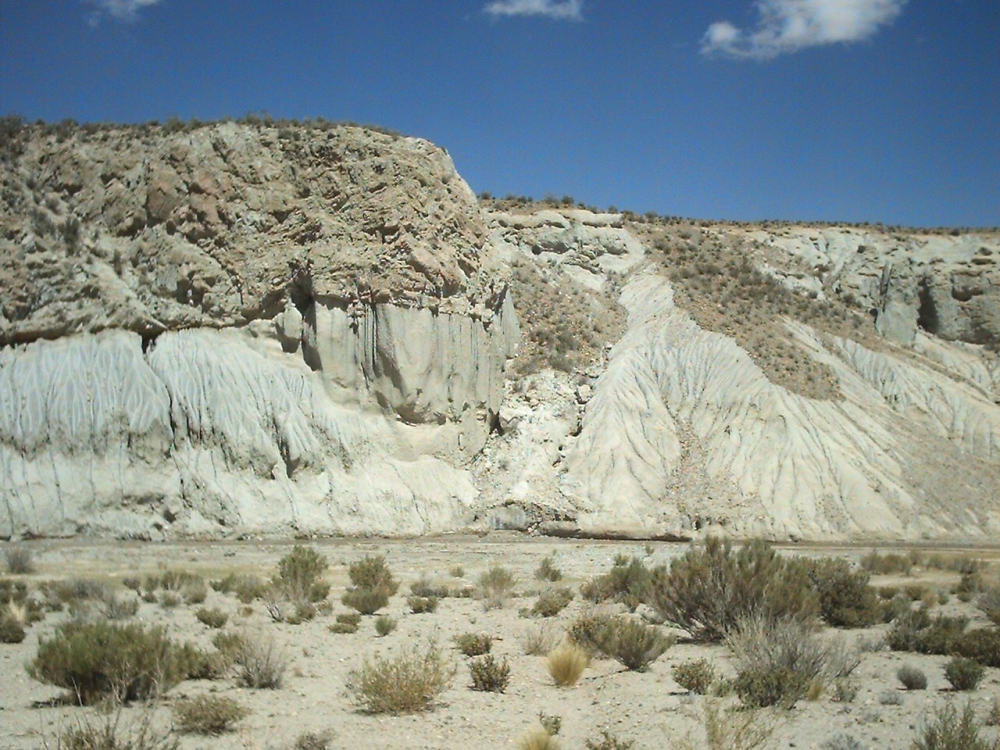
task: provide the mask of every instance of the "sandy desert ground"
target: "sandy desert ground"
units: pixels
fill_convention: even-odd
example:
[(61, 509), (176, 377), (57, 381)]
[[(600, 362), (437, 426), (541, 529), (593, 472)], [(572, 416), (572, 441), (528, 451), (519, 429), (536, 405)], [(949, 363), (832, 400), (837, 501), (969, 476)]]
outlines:
[[(707, 697), (686, 694), (671, 677), (671, 665), (707, 656), (724, 672), (732, 671), (727, 648), (678, 642), (644, 673), (629, 672), (612, 659), (595, 659), (574, 688), (555, 687), (543, 657), (524, 654), (524, 638), (544, 627), (559, 633), (590, 605), (578, 597), (556, 617), (545, 619), (519, 615), (519, 609), (530, 607), (540, 586), (533, 571), (550, 554), (574, 591), (590, 577), (608, 571), (616, 554), (637, 555), (656, 565), (686, 550), (683, 544), (562, 540), (493, 533), (483, 537), (467, 536), (412, 540), (320, 540), (308, 542), (329, 559), (332, 612), (298, 625), (274, 622), (259, 599), (247, 610), (236, 598), (210, 589), (204, 605), (142, 603), (134, 620), (167, 627), (172, 638), (210, 648), (213, 631), (194, 617), (199, 606), (218, 607), (230, 615), (225, 628), (275, 640), (289, 664), (279, 690), (239, 688), (232, 679), (182, 682), (151, 708), (154, 725), (165, 728), (172, 721), (171, 705), (186, 697), (208, 693), (232, 697), (251, 711), (234, 732), (215, 737), (180, 735), (180, 748), (292, 748), (305, 732), (331, 732), (330, 748), (511, 748), (538, 723), (539, 712), (561, 717), (560, 745), (564, 750), (583, 748), (605, 729), (637, 750), (674, 747), (685, 736), (702, 748), (700, 714)], [(764, 748), (825, 748), (836, 735), (850, 735), (863, 747), (889, 750), (910, 748), (916, 732), (935, 709), (951, 701), (962, 707), (968, 699), (984, 719), (1000, 697), (1000, 670), (990, 668), (976, 691), (955, 695), (943, 676), (944, 657), (865, 649), (852, 676), (860, 689), (852, 703), (835, 702), (829, 689), (816, 701), (802, 700), (791, 710), (767, 710), (777, 727)], [(234, 571), (271, 575), (279, 559), (297, 543), (271, 541), (156, 543), (39, 540), (27, 543), (37, 570), (21, 578), (32, 587), (52, 579), (94, 578), (119, 588), (122, 595), (137, 596), (122, 586), (123, 578), (183, 569), (212, 580)], [(60, 733), (86, 719), (101, 718), (95, 709), (52, 704), (62, 691), (29, 678), (24, 666), (36, 654), (39, 637), (47, 637), (70, 615), (61, 611), (32, 626), (21, 644), (0, 645), (0, 748), (58, 748)], [(391, 654), (436, 640), (457, 671), (433, 712), (401, 716), (371, 715), (360, 711), (347, 686), (348, 674), (374, 653)], [(337, 613), (348, 611), (339, 600), (349, 582), (346, 564), (370, 554), (384, 555), (401, 586), (386, 610), (399, 626), (385, 638), (376, 635), (372, 617), (365, 617), (357, 634), (336, 635), (327, 630)], [(499, 563), (517, 574), (519, 595), (503, 608), (487, 611), (476, 598), (445, 598), (434, 613), (412, 614), (406, 602), (410, 584), (424, 576), (449, 586), (474, 585), (481, 573)], [(509, 658), (512, 679), (504, 694), (472, 691), (466, 658), (454, 648), (453, 636), (470, 632), (494, 635), (493, 654)], [(957, 573), (915, 570), (910, 576), (873, 577), (875, 585), (922, 583), (946, 590), (959, 579)], [(912, 664), (928, 674), (927, 690), (904, 692), (895, 675), (902, 664)], [(888, 626), (842, 632), (858, 644), (876, 644)], [(952, 597), (935, 611), (967, 614), (982, 621), (973, 606)], [(795, 549), (792, 554), (861, 556), (867, 549)], [(147, 709), (135, 705), (122, 710), (122, 724), (139, 721)], [(1000, 557), (995, 549), (967, 553), (986, 558)], [(460, 565), (462, 577), (451, 574)]]

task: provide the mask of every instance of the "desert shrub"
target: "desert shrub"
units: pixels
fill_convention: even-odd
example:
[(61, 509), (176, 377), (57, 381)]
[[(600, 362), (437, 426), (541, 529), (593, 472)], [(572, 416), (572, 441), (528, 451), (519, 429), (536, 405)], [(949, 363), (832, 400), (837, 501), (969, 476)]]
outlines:
[(10, 616), (6, 616), (0, 619), (0, 643), (7, 644), (14, 644), (22, 642), (26, 636), (26, 632), (22, 624), (16, 619)]
[(34, 572), (33, 555), (28, 547), (17, 545), (7, 545), (4, 551), (6, 566), (9, 573), (14, 574), (29, 574)]
[(647, 568), (642, 558), (617, 555), (610, 571), (594, 578), (581, 586), (581, 596), (594, 603), (613, 601), (624, 604), (630, 611), (634, 611), (639, 605), (650, 599), (654, 572)]
[(219, 735), (233, 730), (236, 723), (251, 713), (232, 698), (210, 695), (203, 695), (194, 698), (177, 701), (173, 708), (176, 730), (183, 734)]
[(928, 590), (927, 586), (923, 584), (910, 584), (903, 587), (903, 592), (912, 602), (921, 601), (924, 597)]
[(589, 652), (573, 643), (569, 642), (559, 646), (548, 654), (547, 659), (548, 670), (556, 685), (560, 687), (570, 687), (576, 684), (589, 664), (591, 658)]
[(296, 739), (293, 745), (293, 750), (329, 750), (330, 744), (334, 738), (334, 734), (332, 730), (324, 730), (317, 732), (306, 732), (299, 735)]
[(879, 695), (879, 705), (898, 706), (903, 705), (904, 701), (903, 695), (894, 690), (884, 690)]
[(203, 603), (207, 596), (207, 587), (204, 582), (200, 580), (196, 582), (189, 582), (182, 587), (180, 593), (186, 604), (190, 605)]
[(971, 691), (977, 688), (984, 674), (984, 667), (974, 660), (962, 657), (954, 657), (947, 662), (944, 669), (945, 677), (955, 690), (962, 691)]
[(505, 605), (506, 601), (513, 593), (516, 582), (514, 575), (507, 569), (501, 566), (495, 565), (481, 575), (478, 582), (484, 608), (488, 610), (501, 608)]
[(172, 731), (157, 731), (153, 726), (150, 712), (145, 712), (140, 720), (128, 725), (121, 722), (122, 712), (118, 710), (105, 715), (102, 721), (96, 722), (85, 720), (78, 721), (75, 726), (64, 729), (58, 734), (56, 746), (57, 750), (177, 750), (179, 743)]
[(491, 653), (471, 660), (469, 664), (473, 690), (484, 692), (493, 692), (504, 693), (509, 682), (510, 676), (510, 667), (507, 659), (497, 660)]
[(541, 656), (546, 655), (555, 648), (563, 636), (562, 631), (552, 627), (551, 622), (544, 625), (527, 628), (522, 635), (520, 640), (523, 652), (527, 655)]
[(557, 582), (562, 579), (562, 571), (555, 565), (553, 556), (548, 554), (541, 562), (535, 572), (535, 578), (540, 581)]
[(451, 593), (450, 589), (444, 585), (435, 585), (423, 574), (420, 579), (410, 584), (410, 590), (412, 595), (416, 597), (427, 598), (434, 598), (438, 599), (447, 598)]
[(519, 750), (560, 750), (561, 746), (557, 739), (552, 735), (543, 727), (538, 727), (533, 729), (519, 739), (517, 743)]
[(168, 690), (187, 676), (180, 658), (180, 649), (168, 638), (162, 628), (147, 629), (140, 624), (120, 625), (100, 621), (89, 624), (68, 624), (58, 628), (51, 639), (40, 639), (37, 654), (27, 667), (30, 677), (69, 690), (77, 704), (88, 705), (105, 698), (120, 702), (152, 698)]
[(847, 560), (836, 558), (826, 558), (810, 563), (809, 568), (809, 579), (818, 597), (820, 615), (830, 626), (852, 628), (869, 627), (877, 623), (881, 614), (876, 593), (869, 584), (869, 574), (863, 570), (853, 571)]
[(220, 580), (212, 581), (210, 585), (215, 590), (224, 594), (234, 593), (241, 603), (248, 604), (255, 599), (264, 598), (267, 594), (269, 589), (268, 582), (256, 575), (231, 573)]
[(195, 614), (196, 618), (202, 623), (211, 628), (218, 629), (224, 627), (228, 620), (228, 614), (217, 608), (207, 609), (209, 608), (200, 608)]
[(239, 649), (236, 655), (237, 679), (238, 683), (246, 687), (258, 689), (280, 689), (287, 666), (287, 658), (271, 637), (266, 639), (247, 636), (243, 636)]
[(688, 736), (678, 743), (680, 750), (757, 750), (765, 746), (773, 733), (775, 726), (773, 718), (764, 712), (757, 710), (724, 710), (717, 700), (708, 700), (703, 703), (700, 716), (704, 734), (704, 742), (695, 742)]
[(585, 743), (587, 750), (630, 750), (634, 745), (634, 741), (621, 739), (612, 734), (606, 729), (601, 729), (601, 738), (593, 739), (588, 739)]
[(1000, 741), (989, 742), (980, 736), (980, 725), (971, 703), (967, 703), (960, 714), (952, 703), (948, 703), (935, 711), (931, 720), (927, 721), (918, 731), (912, 746), (913, 750), (997, 750), (1000, 746)]
[(685, 630), (697, 641), (716, 641), (726, 636), (740, 620), (753, 614), (769, 619), (791, 619), (806, 621), (813, 619), (818, 611), (817, 597), (809, 582), (807, 566), (794, 564), (777, 555), (764, 541), (755, 540), (734, 553), (729, 542), (709, 537), (703, 549), (691, 549), (683, 556), (672, 561), (669, 570), (661, 567), (654, 572), (652, 588), (652, 605), (665, 620)]
[(393, 576), (387, 565), (384, 557), (370, 555), (350, 564), (348, 568), (349, 577), (354, 587), (361, 589), (382, 590), (386, 592), (387, 596), (392, 596), (397, 592), (399, 584)]
[(789, 707), (805, 696), (814, 681), (831, 677), (846, 677), (851, 665), (832, 664), (843, 659), (838, 653), (835, 659), (831, 658), (831, 645), (824, 642), (799, 621), (793, 619), (773, 620), (758, 615), (744, 619), (727, 635), (726, 642), (733, 654), (737, 672), (734, 688), (745, 705), (760, 708), (775, 705)]
[(385, 589), (351, 588), (343, 595), (342, 602), (349, 607), (364, 615), (372, 615), (387, 605), (389, 596)]
[(463, 578), (465, 574), (464, 566), (458, 565), (453, 565), (449, 570), (449, 575), (454, 578)]
[(852, 703), (855, 699), (859, 691), (859, 685), (857, 681), (847, 678), (838, 678), (834, 680), (831, 698), (834, 702), (841, 703)]
[(910, 574), (913, 564), (911, 558), (907, 555), (896, 553), (881, 554), (875, 549), (861, 558), (861, 567), (869, 573), (883, 575), (894, 573)]
[(867, 747), (851, 735), (840, 733), (826, 740), (819, 746), (820, 750), (867, 750)]
[(131, 596), (125, 597), (120, 597), (114, 592), (109, 592), (103, 599), (103, 613), (106, 618), (110, 620), (122, 620), (135, 616), (138, 611), (139, 605), (138, 599)]
[(907, 617), (912, 612), (912, 603), (904, 594), (898, 593), (889, 599), (880, 603), (881, 615), (882, 622), (892, 622), (898, 619)]
[(416, 648), (393, 657), (382, 657), (377, 654), (370, 659), (365, 659), (361, 667), (349, 675), (348, 686), (360, 706), (371, 714), (403, 714), (427, 711), (432, 708), (438, 696), (448, 688), (454, 676), (455, 670), (448, 662), (436, 644), (431, 644), (423, 651)]
[(952, 654), (972, 659), (987, 667), (1000, 667), (1000, 629), (994, 628), (978, 628), (964, 632), (954, 643)]
[(162, 589), (166, 591), (182, 592), (187, 587), (195, 587), (205, 585), (202, 577), (196, 574), (186, 571), (170, 570), (166, 570), (159, 576), (159, 584)]
[(962, 562), (959, 569), (960, 577), (959, 583), (954, 587), (953, 592), (964, 602), (970, 601), (974, 595), (988, 587), (983, 574), (983, 563), (977, 559), (966, 558)]
[(968, 623), (968, 618), (960, 616), (939, 616), (933, 619), (922, 609), (915, 609), (893, 621), (893, 625), (887, 634), (886, 641), (892, 650), (944, 655), (952, 653), (963, 636)]
[(603, 654), (602, 645), (603, 633), (613, 625), (615, 616), (598, 611), (593, 611), (581, 615), (571, 624), (567, 632), (569, 640), (588, 651), (592, 655)]
[(361, 614), (356, 611), (351, 613), (341, 613), (336, 616), (335, 623), (329, 626), (330, 632), (337, 634), (351, 634), (357, 632), (361, 619)]
[(182, 601), (181, 595), (174, 591), (170, 590), (164, 590), (160, 596), (160, 604), (163, 608), (170, 609), (178, 607)]
[(224, 631), (216, 633), (212, 638), (212, 642), (216, 649), (226, 660), (230, 666), (237, 662), (243, 649), (246, 648), (247, 638), (243, 633), (237, 632)]
[(904, 665), (897, 670), (897, 678), (906, 690), (925, 690), (928, 683), (925, 673), (921, 670), (911, 665)]
[(294, 602), (314, 602), (326, 598), (330, 587), (320, 579), (328, 567), (327, 559), (314, 548), (296, 544), (290, 552), (279, 560), (277, 572), (273, 580), (274, 587), (286, 598)]
[(389, 634), (394, 631), (397, 626), (396, 620), (387, 615), (381, 615), (375, 619), (374, 626), (377, 634), (381, 637), (387, 636)]
[(483, 634), (466, 633), (456, 636), (454, 639), (457, 647), (461, 653), (468, 657), (473, 657), (487, 654), (491, 651), (493, 638), (491, 636)]
[(704, 695), (708, 693), (717, 676), (714, 665), (705, 658), (695, 660), (690, 660), (673, 666), (671, 672), (674, 681), (682, 688), (698, 695)]
[(131, 576), (126, 576), (122, 581), (122, 585), (127, 589), (141, 594), (142, 586), (141, 577), (133, 575)]
[(606, 626), (598, 631), (598, 646), (600, 651), (615, 659), (630, 671), (644, 671), (673, 644), (673, 638), (666, 635), (656, 626), (646, 625), (631, 618), (622, 616), (611, 619)]
[(67, 604), (79, 601), (99, 601), (108, 595), (108, 587), (103, 583), (94, 579), (75, 578), (68, 581), (62, 581), (54, 585), (53, 593), (60, 602)]
[(1000, 626), (1000, 585), (994, 584), (982, 590), (976, 602), (976, 606), (983, 614), (987, 618), (996, 626)]
[(568, 587), (558, 587), (556, 588), (549, 588), (542, 591), (537, 600), (532, 607), (531, 612), (532, 614), (543, 617), (553, 617), (560, 613), (573, 600), (573, 593)]
[(438, 597), (432, 596), (422, 596), (412, 595), (407, 598), (407, 603), (412, 613), (415, 614), (432, 613), (436, 611), (439, 601)]

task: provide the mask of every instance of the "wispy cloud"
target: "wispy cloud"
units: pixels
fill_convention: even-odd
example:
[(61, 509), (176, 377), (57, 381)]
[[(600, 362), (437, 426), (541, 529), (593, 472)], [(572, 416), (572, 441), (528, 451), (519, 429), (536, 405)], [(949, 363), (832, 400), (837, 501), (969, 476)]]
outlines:
[(89, 4), (97, 7), (92, 18), (92, 23), (96, 22), (103, 13), (121, 22), (132, 22), (137, 20), (139, 11), (145, 7), (155, 5), (162, 0), (86, 0)]
[(495, 17), (508, 16), (542, 16), (554, 19), (567, 20), (582, 20), (582, 0), (496, 0), (485, 5), (484, 12)]
[(758, 0), (755, 4), (759, 17), (757, 24), (753, 29), (741, 29), (727, 21), (713, 22), (702, 39), (702, 52), (709, 55), (718, 54), (737, 58), (770, 59), (784, 53), (792, 53), (808, 47), (860, 41), (872, 37), (880, 27), (890, 23), (899, 16), (907, 0)]

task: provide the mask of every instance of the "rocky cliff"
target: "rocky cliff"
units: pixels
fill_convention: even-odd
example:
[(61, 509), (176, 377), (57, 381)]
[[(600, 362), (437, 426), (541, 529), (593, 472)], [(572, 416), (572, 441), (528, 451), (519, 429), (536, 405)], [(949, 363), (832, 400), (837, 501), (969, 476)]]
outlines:
[(225, 123), (179, 130), (161, 127), (64, 129), (27, 126), (5, 132), (0, 233), (0, 283), (5, 291), (0, 318), (0, 472), (4, 500), (0, 536), (108, 532), (130, 535), (253, 533), (419, 533), (450, 529), (469, 521), (476, 488), (461, 466), (480, 450), (499, 411), (505, 362), (518, 338), (505, 269), (493, 252), (476, 199), (442, 150), (426, 142), (349, 127), (279, 127)]
[(1000, 269), (998, 232), (918, 231), (865, 226), (711, 223), (513, 200), (477, 202), (443, 150), (423, 141), (348, 126), (262, 123), (79, 128), (13, 124), (0, 127), (0, 281), (0, 537), (94, 533), (145, 538), (258, 534), (409, 534), (502, 527), (570, 534), (688, 537), (713, 531), (778, 538), (987, 540), (1000, 531)]

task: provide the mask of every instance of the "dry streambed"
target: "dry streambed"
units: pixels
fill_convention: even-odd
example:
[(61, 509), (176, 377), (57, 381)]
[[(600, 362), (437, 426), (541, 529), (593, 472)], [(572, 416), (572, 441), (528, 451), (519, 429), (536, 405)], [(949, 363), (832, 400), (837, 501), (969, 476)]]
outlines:
[[(22, 643), (0, 644), (0, 748), (66, 747), (67, 734), (84, 723), (131, 728), (148, 720), (157, 732), (178, 724), (181, 710), (197, 698), (230, 699), (247, 713), (219, 736), (175, 733), (181, 748), (430, 748), (515, 747), (547, 717), (557, 717), (561, 728), (555, 739), (562, 748), (651, 748), (704, 747), (704, 714), (718, 705), (722, 722), (732, 725), (756, 714), (727, 712), (741, 701), (733, 693), (721, 699), (693, 694), (677, 684), (675, 666), (704, 658), (725, 678), (736, 672), (731, 652), (725, 645), (676, 642), (644, 671), (631, 671), (612, 658), (594, 658), (573, 687), (556, 686), (545, 655), (525, 653), (532, 644), (544, 651), (594, 607), (579, 594), (582, 585), (611, 569), (617, 555), (639, 559), (645, 567), (667, 564), (687, 550), (685, 545), (553, 540), (494, 534), (488, 536), (396, 541), (321, 540), (309, 545), (330, 563), (321, 579), (331, 587), (312, 618), (292, 625), (301, 614), (289, 602), (266, 596), (248, 602), (209, 587), (186, 589), (176, 575), (182, 571), (207, 582), (245, 575), (271, 579), (294, 547), (292, 542), (140, 544), (74, 541), (40, 541), (27, 544), (34, 573), (5, 576), (8, 582), (24, 582), (31, 597), (56, 599), (59, 581), (85, 593), (81, 580), (103, 583), (126, 609), (122, 622), (164, 627), (169, 638), (214, 653), (217, 633), (237, 633), (274, 648), (273, 655), (287, 665), (279, 689), (255, 689), (240, 684), (235, 667), (217, 679), (183, 680), (147, 708), (136, 702), (118, 712), (60, 704), (65, 691), (31, 678), (25, 667), (61, 624), (89, 609), (91, 619), (107, 612), (107, 599), (69, 604), (30, 626)], [(831, 678), (789, 709), (765, 708), (754, 721), (774, 729), (761, 748), (909, 748), (922, 726), (944, 707), (972, 705), (980, 722), (988, 722), (1000, 697), (1000, 670), (987, 668), (975, 691), (955, 692), (944, 674), (951, 657), (887, 650), (883, 645), (890, 626), (882, 625), (821, 633), (858, 650), (859, 663), (846, 679)], [(440, 648), (443, 671), (455, 674), (427, 712), (399, 715), (366, 713), (351, 688), (364, 664), (405, 654), (425, 654), (434, 643)], [(900, 596), (935, 615), (969, 617), (968, 629), (992, 627), (975, 605), (950, 592), (961, 585), (960, 557), (988, 558), (995, 553), (917, 554), (919, 564), (905, 571), (906, 552), (880, 562), (869, 558), (874, 587), (894, 587)], [(362, 617), (356, 633), (335, 633), (337, 617), (352, 611), (340, 601), (351, 585), (349, 564), (381, 555), (400, 586), (377, 615)], [(470, 659), (460, 652), (454, 639), (464, 634), (490, 635), (495, 663), (509, 665), (509, 681), (503, 693), (473, 691)], [(513, 593), (498, 608), (486, 609), (480, 578), (499, 565), (514, 575)], [(574, 593), (572, 602), (551, 618), (530, 614), (543, 590), (564, 585)], [(460, 595), (441, 598), (432, 612), (414, 613), (410, 586), (421, 582)], [(928, 682), (924, 690), (905, 690), (896, 675), (903, 665), (924, 673)], [(795, 555), (845, 557), (858, 564), (866, 550), (796, 550)], [(546, 558), (562, 574), (559, 581), (539, 580), (537, 574)], [(222, 629), (212, 628), (198, 612), (218, 610), (227, 617)], [(625, 604), (604, 604), (605, 612), (625, 614)], [(382, 621), (383, 637), (375, 629), (380, 614), (395, 622)], [(683, 632), (657, 628), (665, 635), (683, 636)], [(997, 730), (986, 726), (982, 737), (992, 738)], [(638, 614), (654, 612), (643, 604)]]

